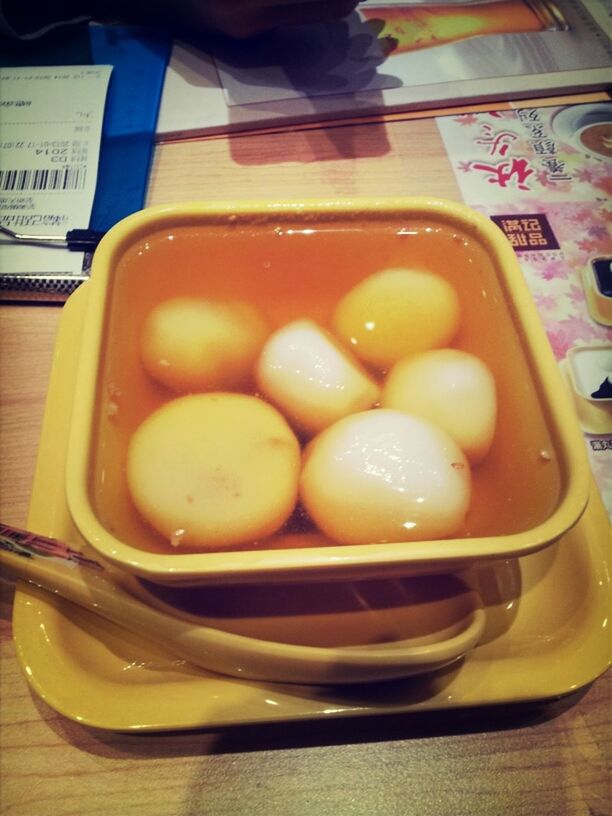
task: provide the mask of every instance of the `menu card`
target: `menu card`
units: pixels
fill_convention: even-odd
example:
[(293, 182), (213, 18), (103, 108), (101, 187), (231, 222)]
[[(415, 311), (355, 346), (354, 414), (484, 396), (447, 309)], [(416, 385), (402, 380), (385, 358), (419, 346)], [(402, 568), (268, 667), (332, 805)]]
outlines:
[(612, 105), (605, 103), (489, 112), (442, 117), (436, 120), (465, 202), (493, 219), (502, 228), (513, 245), (563, 375), (574, 400), (595, 480), (612, 519), (612, 268)]

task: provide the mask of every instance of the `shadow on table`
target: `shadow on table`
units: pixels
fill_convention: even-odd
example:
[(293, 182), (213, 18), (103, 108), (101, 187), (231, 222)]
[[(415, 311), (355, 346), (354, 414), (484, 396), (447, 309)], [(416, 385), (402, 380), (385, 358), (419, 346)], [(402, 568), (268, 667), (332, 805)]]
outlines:
[[(379, 122), (360, 123), (356, 120), (344, 124), (332, 123), (315, 127), (295, 128), (290, 132), (261, 134), (257, 132), (233, 135), (227, 142), (233, 162), (243, 166), (259, 166), (291, 162), (310, 165), (321, 162), (382, 157), (390, 151), (385, 123)], [(252, 145), (255, 139), (264, 149), (254, 150)]]
[[(350, 127), (299, 131), (309, 149), (297, 151), (285, 141), (276, 150), (273, 133), (264, 150), (253, 152), (246, 139), (258, 133), (250, 127), (249, 133), (237, 133), (251, 123), (262, 126), (290, 128), (300, 122), (318, 123), (378, 112), (384, 108), (384, 90), (403, 85), (399, 78), (380, 69), (396, 42), (390, 37), (379, 38), (382, 21), (363, 22), (357, 13), (342, 20), (318, 25), (293, 26), (244, 41), (218, 38), (197, 42), (182, 42), (180, 52), (173, 57), (173, 69), (189, 86), (207, 88), (218, 86), (227, 104), (227, 130), (237, 134), (228, 141), (232, 157), (237, 164), (268, 164), (302, 160), (298, 156), (306, 154), (309, 161), (323, 161), (332, 159), (381, 156), (389, 151), (386, 129), (382, 123), (373, 123), (365, 129)], [(208, 54), (215, 62), (203, 62), (202, 53)], [(202, 111), (202, 123), (206, 123), (206, 112)]]

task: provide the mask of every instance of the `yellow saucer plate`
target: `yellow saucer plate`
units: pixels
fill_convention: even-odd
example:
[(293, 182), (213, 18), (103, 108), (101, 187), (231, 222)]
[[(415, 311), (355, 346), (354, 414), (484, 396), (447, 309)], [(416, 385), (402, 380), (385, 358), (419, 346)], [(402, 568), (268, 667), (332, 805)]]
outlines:
[[(107, 730), (170, 730), (335, 717), (360, 716), (535, 700), (563, 695), (584, 686), (601, 674), (610, 663), (610, 525), (595, 485), (586, 511), (577, 526), (548, 548), (523, 558), (492, 562), (461, 574), (484, 600), (486, 620), (484, 633), (477, 647), (462, 660), (436, 672), (399, 681), (344, 687), (271, 684), (227, 677), (197, 669), (163, 649), (143, 642), (119, 627), (46, 592), (19, 582), (15, 598), (13, 628), (19, 661), (32, 688), (56, 711), (81, 723)], [(88, 284), (84, 284), (69, 300), (62, 315), (49, 391), (28, 525), (29, 529), (87, 549), (72, 523), (65, 500), (63, 475), (81, 327)]]

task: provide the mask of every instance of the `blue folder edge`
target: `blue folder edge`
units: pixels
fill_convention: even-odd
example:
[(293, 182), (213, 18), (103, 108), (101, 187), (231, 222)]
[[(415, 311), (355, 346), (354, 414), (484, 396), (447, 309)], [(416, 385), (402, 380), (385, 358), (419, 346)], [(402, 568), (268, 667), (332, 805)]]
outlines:
[(89, 34), (92, 63), (113, 65), (106, 102), (96, 192), (89, 226), (95, 230), (106, 231), (121, 219), (144, 207), (153, 152), (157, 118), (165, 74), (172, 44), (171, 38), (165, 34), (142, 27), (89, 25)]

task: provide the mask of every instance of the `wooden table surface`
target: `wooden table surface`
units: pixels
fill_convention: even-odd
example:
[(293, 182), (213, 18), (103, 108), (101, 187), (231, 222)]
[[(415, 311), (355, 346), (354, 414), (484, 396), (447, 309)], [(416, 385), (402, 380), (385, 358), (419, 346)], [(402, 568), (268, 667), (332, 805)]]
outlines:
[[(610, 764), (611, 702), (610, 673), (560, 701), (445, 712), (163, 734), (134, 735), (95, 731), (65, 719), (32, 694), (17, 664), (11, 636), (12, 583), (2, 579), (0, 694), (0, 813), (15, 816), (170, 816), (223, 816), (227, 814), (285, 816), (608, 816), (611, 812)], [(461, 199), (434, 122), (426, 119), (160, 145), (156, 152), (149, 198), (150, 204), (192, 199), (311, 198), (426, 194)], [(20, 527), (25, 523), (53, 348), (61, 307), (49, 305), (0, 306), (0, 520)]]

